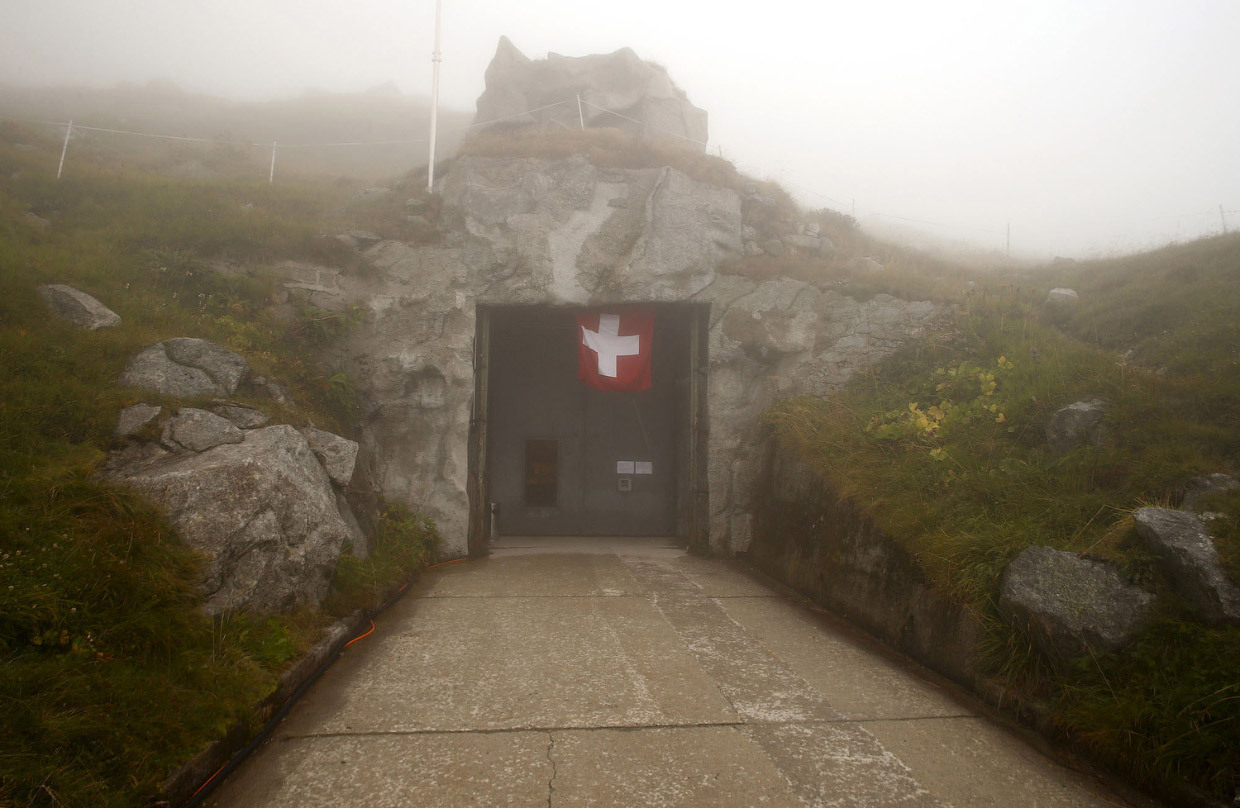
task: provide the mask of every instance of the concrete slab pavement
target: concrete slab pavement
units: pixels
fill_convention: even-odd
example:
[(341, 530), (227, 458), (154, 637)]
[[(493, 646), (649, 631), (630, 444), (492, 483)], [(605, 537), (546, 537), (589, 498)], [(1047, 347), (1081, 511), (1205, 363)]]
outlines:
[(723, 562), (691, 557), (660, 540), (553, 539), (509, 542), (486, 559), (437, 568), (378, 621), (374, 635), (350, 648), (304, 697), (273, 735), (207, 802), (219, 806), (463, 806), (467, 805), (664, 806), (1097, 806), (1130, 805), (1091, 777), (1047, 759), (1012, 730), (981, 715), (975, 703), (753, 576)]

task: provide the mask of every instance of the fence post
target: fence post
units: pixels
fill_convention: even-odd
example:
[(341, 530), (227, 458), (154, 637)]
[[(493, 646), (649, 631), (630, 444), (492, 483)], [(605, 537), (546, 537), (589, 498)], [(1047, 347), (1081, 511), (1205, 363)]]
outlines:
[(273, 184), (274, 180), (274, 172), (276, 160), (277, 142), (273, 141), (272, 146), (269, 180), (269, 184)]
[(1220, 218), (1224, 235), (1228, 233), (1228, 227), (1222, 203), (1219, 207)]
[(433, 193), (436, 147), (440, 67), (442, 60), (440, 47), (442, 0), (436, 0), (434, 39), (434, 47), (432, 55), (433, 67), (429, 140), (427, 191)]
[(58, 168), (57, 175), (58, 181), (61, 177), (73, 126), (73, 122), (71, 119), (67, 126), (64, 142)]
[(584, 131), (584, 120), (582, 104), (580, 94), (577, 94), (576, 97), (579, 114), (579, 118), (580, 128), (583, 133)]

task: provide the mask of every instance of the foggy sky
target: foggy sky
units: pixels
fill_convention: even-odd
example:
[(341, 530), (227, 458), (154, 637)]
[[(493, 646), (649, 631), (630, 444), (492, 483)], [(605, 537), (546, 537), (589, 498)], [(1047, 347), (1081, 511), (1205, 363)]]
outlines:
[[(1010, 221), (1013, 251), (1082, 256), (1144, 247), (1219, 231), (1219, 204), (1240, 228), (1240, 3), (1233, 0), (1079, 0), (802, 3), (777, 0), (748, 4), (634, 0), (629, 2), (444, 0), (441, 104), (471, 111), (483, 87), (483, 73), (502, 33), (531, 57), (609, 52), (625, 46), (668, 67), (673, 78), (710, 117), (710, 146), (752, 174), (780, 180), (808, 204), (856, 212), (863, 221), (906, 223), (936, 235), (1002, 249)], [(433, 0), (4, 0), (0, 4), (0, 82), (42, 86), (170, 79), (184, 88), (251, 100), (298, 95), (310, 88), (353, 92), (391, 81), (406, 93), (429, 93)]]

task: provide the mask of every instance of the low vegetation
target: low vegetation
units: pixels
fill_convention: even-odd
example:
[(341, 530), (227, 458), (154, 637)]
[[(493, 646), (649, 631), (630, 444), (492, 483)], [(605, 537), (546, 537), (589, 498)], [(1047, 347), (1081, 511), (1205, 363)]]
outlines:
[[(307, 259), (364, 272), (338, 245), (315, 237), (325, 213), (347, 202), (347, 190), (333, 184), (281, 184), (171, 180), (79, 161), (63, 181), (55, 181), (57, 147), (30, 130), (0, 128), (0, 422), (0, 806), (147, 805), (167, 775), (239, 721), (253, 726), (255, 703), (270, 693), (281, 670), (313, 641), (332, 615), (371, 606), (425, 564), (436, 539), (434, 527), (409, 511), (386, 508), (372, 558), (343, 561), (327, 609), (261, 619), (235, 614), (206, 619), (195, 583), (201, 559), (178, 542), (161, 516), (138, 499), (96, 479), (120, 409), (140, 396), (114, 384), (128, 358), (146, 345), (171, 336), (202, 336), (245, 354), (256, 371), (289, 384), (295, 402), (281, 408), (262, 402), (277, 422), (306, 423), (349, 434), (358, 405), (351, 380), (314, 360), (316, 346), (355, 325), (355, 314), (320, 312), (295, 297), (285, 300), (267, 269), (282, 258)], [(40, 283), (67, 283), (95, 295), (124, 317), (120, 328), (89, 332), (50, 318), (36, 288)], [(211, 266), (242, 268), (220, 273)]]
[[(1196, 621), (1161, 576), (1133, 531), (1131, 512), (1142, 505), (1176, 506), (1192, 476), (1240, 467), (1240, 384), (1236, 332), (1240, 316), (1240, 236), (1229, 236), (1171, 248), (1143, 256), (1029, 272), (1010, 285), (979, 285), (967, 299), (952, 331), (927, 340), (858, 378), (837, 398), (782, 401), (767, 417), (782, 439), (799, 448), (841, 494), (862, 507), (882, 529), (905, 546), (939, 589), (973, 611), (988, 628), (992, 669), (1020, 691), (1050, 701), (1058, 719), (1098, 757), (1154, 788), (1180, 780), (1231, 800), (1240, 768), (1240, 628), (1210, 628)], [(1083, 659), (1071, 670), (1058, 669), (999, 616), (995, 603), (1000, 572), (1011, 559), (1031, 545), (1047, 545), (1112, 560), (1125, 578), (1159, 593), (1159, 612), (1141, 640), (1121, 652)], [(1092, 396), (1108, 400), (1105, 442), (1062, 453), (1048, 448), (1042, 429), (1055, 409)], [(1229, 574), (1240, 581), (1240, 497), (1230, 496), (1211, 504), (1225, 516), (1210, 526)], [(1041, 303), (1052, 286), (1077, 288), (1084, 303), (1062, 321), (1048, 316)]]

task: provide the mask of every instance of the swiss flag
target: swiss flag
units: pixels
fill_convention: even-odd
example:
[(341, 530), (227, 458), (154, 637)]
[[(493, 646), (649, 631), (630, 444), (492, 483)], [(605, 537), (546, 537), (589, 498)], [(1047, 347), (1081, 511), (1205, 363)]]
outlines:
[(578, 336), (578, 378), (587, 385), (605, 391), (628, 392), (647, 390), (651, 388), (651, 350), (654, 322), (654, 310), (647, 307), (621, 307), (623, 308), (582, 310), (577, 314)]

